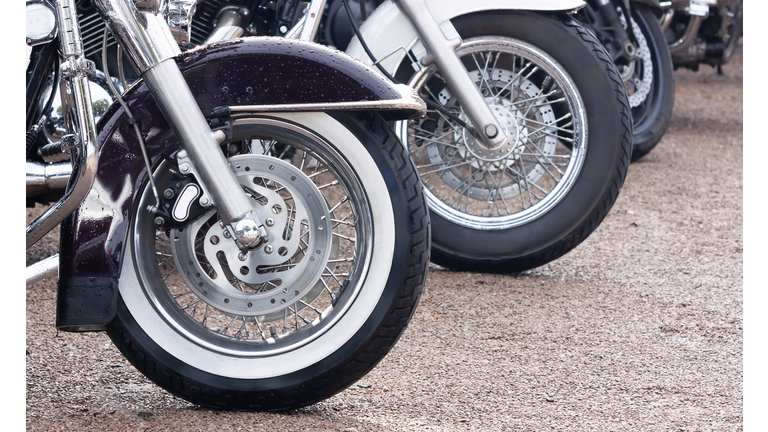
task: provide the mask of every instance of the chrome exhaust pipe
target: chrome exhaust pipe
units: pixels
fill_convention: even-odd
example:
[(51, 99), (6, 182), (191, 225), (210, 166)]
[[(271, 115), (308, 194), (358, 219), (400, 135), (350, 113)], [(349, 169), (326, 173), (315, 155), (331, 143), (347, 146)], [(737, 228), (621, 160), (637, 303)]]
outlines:
[(72, 173), (72, 168), (71, 163), (67, 162), (54, 164), (45, 164), (37, 162), (32, 162), (26, 161), (26, 197), (38, 195), (50, 191), (64, 191)]
[(240, 37), (244, 32), (242, 25), (242, 21), (249, 13), (249, 9), (238, 6), (226, 6), (218, 12), (216, 27), (204, 43), (207, 44), (220, 41), (229, 40)]

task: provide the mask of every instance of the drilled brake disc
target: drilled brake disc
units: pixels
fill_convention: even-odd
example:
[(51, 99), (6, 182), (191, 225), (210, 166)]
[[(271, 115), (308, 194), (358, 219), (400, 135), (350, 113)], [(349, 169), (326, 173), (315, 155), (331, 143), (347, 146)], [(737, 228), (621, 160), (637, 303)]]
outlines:
[(321, 277), (334, 250), (332, 219), (326, 203), (316, 185), (296, 167), (279, 159), (262, 155), (237, 155), (229, 160), (245, 193), (250, 196), (257, 214), (268, 230), (268, 240), (257, 249), (245, 253), (240, 250), (228, 230), (219, 220), (216, 210), (211, 210), (184, 229), (171, 230), (173, 256), (184, 280), (196, 295), (218, 310), (231, 316), (256, 317), (260, 320), (273, 318), (289, 305), (307, 303), (322, 289)]

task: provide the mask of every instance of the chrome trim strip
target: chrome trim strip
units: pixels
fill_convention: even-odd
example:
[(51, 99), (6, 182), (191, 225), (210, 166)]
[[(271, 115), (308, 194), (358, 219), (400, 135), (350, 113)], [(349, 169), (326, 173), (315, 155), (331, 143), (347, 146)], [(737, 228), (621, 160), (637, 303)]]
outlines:
[(26, 287), (45, 279), (58, 275), (59, 255), (57, 254), (40, 261), (27, 267), (26, 268)]
[[(233, 118), (246, 114), (272, 112), (307, 112), (347, 110), (347, 111), (370, 110), (403, 110), (416, 111), (420, 117), (425, 115), (427, 108), (425, 103), (422, 99), (418, 97), (412, 89), (405, 85), (399, 84), (394, 86), (401, 90), (402, 98), (394, 100), (370, 101), (346, 102), (311, 104), (288, 104), (266, 105), (241, 105), (228, 107)], [(407, 89), (407, 93), (403, 92)]]

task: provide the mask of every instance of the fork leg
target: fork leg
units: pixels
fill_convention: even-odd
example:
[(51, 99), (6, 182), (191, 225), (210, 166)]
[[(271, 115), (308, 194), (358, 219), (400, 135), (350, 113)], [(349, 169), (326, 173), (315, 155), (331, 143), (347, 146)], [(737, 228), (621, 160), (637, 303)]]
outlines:
[(215, 206), (224, 224), (230, 226), (239, 245), (245, 249), (258, 245), (267, 235), (266, 229), (255, 213), (252, 203), (243, 192), (208, 124), (173, 58), (181, 53), (162, 14), (137, 10), (132, 0), (95, 0), (94, 4), (118, 41), (125, 49), (138, 68), (168, 122), (187, 153), (195, 174)]
[(472, 123), (475, 129), (476, 134), (487, 148), (493, 148), (502, 144), (507, 138), (497, 123), (497, 119), (469, 76), (465, 67), (455, 52), (461, 40), (448, 40), (433, 17), (424, 0), (395, 0), (396, 5), (411, 22), (417, 31), (421, 40), (430, 52), (430, 60), (435, 62), (453, 94), (458, 98)]

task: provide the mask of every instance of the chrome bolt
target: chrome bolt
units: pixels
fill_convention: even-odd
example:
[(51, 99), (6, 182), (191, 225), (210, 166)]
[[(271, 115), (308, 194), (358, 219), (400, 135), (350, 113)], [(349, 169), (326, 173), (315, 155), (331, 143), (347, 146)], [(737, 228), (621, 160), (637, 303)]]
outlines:
[(266, 245), (264, 249), (267, 254), (271, 254), (273, 251), (273, 246), (271, 245)]
[(199, 201), (200, 205), (204, 207), (206, 207), (210, 205), (210, 201), (208, 197), (201, 197)]
[(162, 226), (164, 223), (164, 219), (161, 217), (156, 217), (154, 220), (155, 225), (158, 226)]
[(229, 239), (230, 237), (231, 239), (231, 235), (228, 230), (225, 229), (223, 232), (224, 237)]
[(287, 33), (288, 29), (287, 26), (284, 25), (279, 28), (280, 33), (283, 34)]
[(167, 188), (164, 192), (163, 194), (165, 198), (170, 199), (171, 199), (174, 197), (175, 193), (173, 189), (169, 188)]
[(271, 227), (272, 226), (275, 224), (275, 220), (272, 218), (267, 218), (265, 222), (267, 226)]
[(247, 254), (243, 252), (240, 252), (238, 255), (239, 260), (244, 261), (247, 259)]
[(185, 174), (189, 173), (190, 169), (191, 169), (190, 165), (186, 163), (183, 163), (179, 168), (181, 172)]
[(485, 126), (484, 131), (487, 137), (492, 138), (496, 137), (498, 134), (498, 130), (496, 126), (492, 124), (490, 124)]

